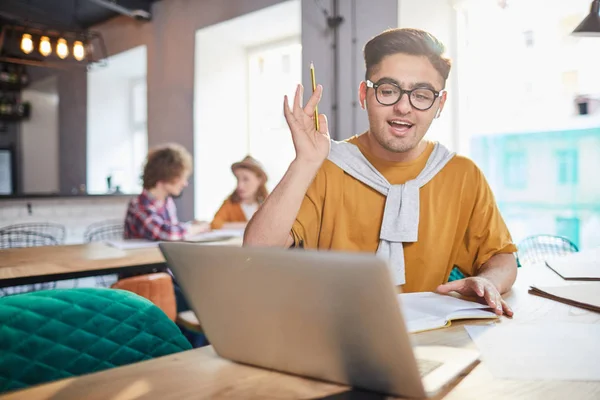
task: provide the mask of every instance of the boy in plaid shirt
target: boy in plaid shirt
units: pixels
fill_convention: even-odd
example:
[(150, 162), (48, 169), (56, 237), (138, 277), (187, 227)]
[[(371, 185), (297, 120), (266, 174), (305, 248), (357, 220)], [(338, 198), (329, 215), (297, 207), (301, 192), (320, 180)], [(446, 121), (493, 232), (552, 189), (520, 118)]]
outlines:
[(170, 144), (149, 151), (143, 173), (143, 192), (130, 201), (125, 220), (125, 231), (124, 235), (126, 239), (140, 238), (159, 241), (173, 241), (182, 240), (186, 236), (204, 232), (210, 229), (208, 223), (195, 221), (183, 223), (178, 220), (176, 208), (173, 198), (179, 196), (183, 190), (188, 184), (188, 180), (192, 170), (192, 158), (188, 151), (180, 145)]

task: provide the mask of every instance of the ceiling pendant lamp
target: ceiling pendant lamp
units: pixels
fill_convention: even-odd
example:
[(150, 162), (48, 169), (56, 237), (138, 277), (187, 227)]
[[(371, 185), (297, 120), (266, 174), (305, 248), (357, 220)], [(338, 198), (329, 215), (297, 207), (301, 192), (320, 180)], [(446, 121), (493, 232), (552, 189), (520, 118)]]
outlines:
[(577, 26), (571, 35), (577, 36), (590, 37), (600, 37), (600, 0), (593, 0), (591, 7), (591, 10), (587, 17)]
[(67, 41), (63, 38), (59, 38), (57, 42), (56, 51), (57, 56), (62, 59), (65, 59), (69, 54), (69, 49), (67, 43)]
[(40, 54), (41, 54), (46, 57), (51, 54), (52, 50), (51, 44), (48, 36), (42, 36), (40, 40), (39, 50)]
[(83, 44), (81, 41), (75, 41), (73, 47), (73, 57), (78, 61), (82, 61), (85, 57), (85, 52)]
[(22, 37), (20, 47), (22, 51), (26, 54), (30, 54), (32, 52), (34, 48), (33, 44), (32, 37), (29, 33), (24, 33)]

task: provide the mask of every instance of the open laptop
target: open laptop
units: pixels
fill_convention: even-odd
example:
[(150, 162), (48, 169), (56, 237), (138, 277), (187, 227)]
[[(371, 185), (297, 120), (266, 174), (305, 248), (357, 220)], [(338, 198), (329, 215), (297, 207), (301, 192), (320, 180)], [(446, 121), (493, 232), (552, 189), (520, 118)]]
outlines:
[(266, 248), (248, 248), (172, 242), (158, 244), (183, 291), (201, 323), (209, 341), (220, 356), (241, 363), (393, 395), (420, 398), (437, 394), (479, 359), (476, 351), (444, 347), (412, 347), (386, 262), (374, 255), (364, 254)]

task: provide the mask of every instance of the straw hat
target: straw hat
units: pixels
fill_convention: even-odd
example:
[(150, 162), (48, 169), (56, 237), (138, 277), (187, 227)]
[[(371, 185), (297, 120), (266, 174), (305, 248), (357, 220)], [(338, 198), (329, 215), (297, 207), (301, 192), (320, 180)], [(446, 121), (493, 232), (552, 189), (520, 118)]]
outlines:
[(247, 155), (243, 160), (232, 164), (231, 168), (232, 172), (239, 168), (244, 168), (252, 171), (256, 173), (256, 174), (264, 179), (266, 183), (267, 179), (267, 175), (262, 166), (258, 161), (249, 155)]

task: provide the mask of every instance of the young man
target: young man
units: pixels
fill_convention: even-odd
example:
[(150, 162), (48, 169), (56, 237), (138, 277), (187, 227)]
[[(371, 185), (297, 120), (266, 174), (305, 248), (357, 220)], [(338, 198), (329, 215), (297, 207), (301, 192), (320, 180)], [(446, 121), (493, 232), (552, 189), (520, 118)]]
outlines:
[[(498, 314), (513, 314), (501, 296), (514, 284), (517, 268), (514, 253), (516, 249), (484, 176), (471, 160), (451, 153), (443, 146), (426, 141), (424, 137), (434, 119), (440, 116), (446, 100), (445, 86), (451, 66), (450, 60), (443, 57), (444, 47), (436, 38), (426, 32), (413, 29), (396, 29), (386, 31), (370, 40), (364, 48), (366, 76), (359, 88), (360, 105), (368, 112), (369, 130), (344, 142), (330, 141), (326, 116), (319, 115), (320, 129), (316, 130), (312, 116), (324, 90), (320, 85), (303, 109), (301, 84), (297, 89), (292, 110), (284, 98), (284, 112), (296, 150), (296, 156), (282, 180), (250, 222), (245, 232), (244, 245), (288, 246), (349, 251), (375, 252), (389, 260), (394, 280), (407, 292), (436, 290), (441, 293), (456, 291), (464, 295), (483, 297)], [(469, 277), (446, 284), (451, 270), (456, 266)]]
[(139, 238), (159, 241), (174, 241), (181, 240), (188, 235), (194, 235), (209, 230), (209, 224), (195, 221), (188, 223), (179, 223), (175, 204), (172, 198), (179, 196), (188, 183), (189, 177), (192, 171), (192, 158), (188, 151), (180, 145), (170, 144), (151, 150), (147, 157), (143, 172), (143, 192), (130, 201), (125, 220), (125, 231), (124, 235), (126, 239)]

